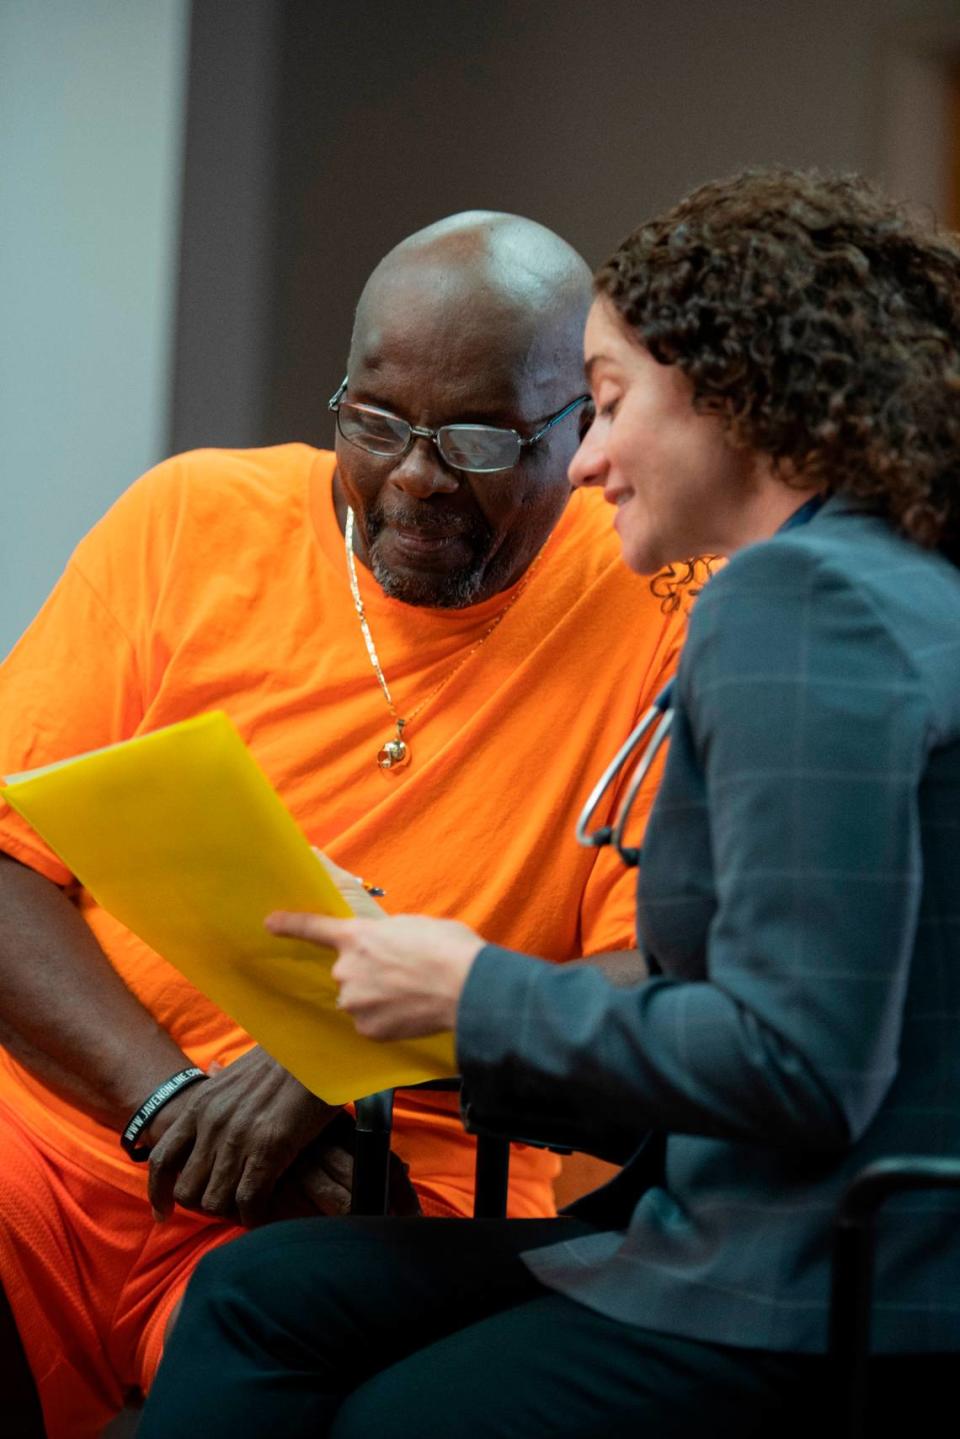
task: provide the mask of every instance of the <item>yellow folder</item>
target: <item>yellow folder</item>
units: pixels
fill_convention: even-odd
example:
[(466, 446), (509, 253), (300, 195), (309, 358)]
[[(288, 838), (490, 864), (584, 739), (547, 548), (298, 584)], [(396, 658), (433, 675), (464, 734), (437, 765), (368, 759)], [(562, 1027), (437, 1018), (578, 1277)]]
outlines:
[(453, 1039), (448, 1033), (423, 1040), (382, 1044), (359, 1037), (349, 1016), (335, 1008), (336, 987), (330, 975), (333, 953), (299, 941), (271, 936), (262, 926), (267, 913), (279, 909), (347, 916), (352, 912), (227, 716), (218, 710), (52, 766), (9, 777), (0, 794), (35, 829), (101, 905), (171, 963), (312, 1091), (332, 1103), (341, 1103), (381, 1089), (456, 1074)]

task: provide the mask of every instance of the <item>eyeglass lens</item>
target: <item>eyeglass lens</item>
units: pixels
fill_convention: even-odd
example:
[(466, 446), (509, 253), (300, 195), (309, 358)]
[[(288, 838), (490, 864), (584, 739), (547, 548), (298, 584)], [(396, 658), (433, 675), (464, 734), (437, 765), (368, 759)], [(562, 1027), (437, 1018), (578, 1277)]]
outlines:
[(348, 404), (341, 404), (338, 411), (337, 420), (340, 431), (344, 438), (375, 454), (388, 455), (401, 454), (406, 447), (410, 436), (410, 426), (398, 417), (391, 416), (384, 412)]
[(510, 431), (482, 426), (453, 425), (444, 427), (438, 432), (437, 441), (442, 455), (446, 462), (456, 468), (478, 471), (507, 469), (515, 465), (519, 457), (521, 448), (519, 437)]
[[(443, 427), (437, 432), (436, 441), (443, 459), (454, 468), (482, 472), (511, 468), (518, 460), (521, 448), (519, 436), (512, 431), (487, 426), (452, 425)], [(338, 426), (343, 437), (368, 452), (385, 457), (402, 455), (408, 447), (412, 431), (407, 421), (370, 407), (342, 403), (338, 410)]]

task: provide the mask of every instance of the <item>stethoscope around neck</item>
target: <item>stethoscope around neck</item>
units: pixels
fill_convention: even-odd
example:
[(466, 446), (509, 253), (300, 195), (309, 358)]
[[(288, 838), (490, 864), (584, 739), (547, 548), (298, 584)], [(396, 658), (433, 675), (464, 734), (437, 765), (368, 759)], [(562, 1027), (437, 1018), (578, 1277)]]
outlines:
[[(624, 838), (627, 824), (639, 791), (668, 735), (673, 721), (674, 712), (671, 702), (675, 683), (672, 679), (658, 695), (604, 771), (588, 798), (578, 819), (575, 832), (577, 841), (585, 847), (599, 848), (610, 845), (615, 848), (624, 864), (629, 867), (639, 866), (641, 847), (625, 845)], [(591, 820), (607, 792), (619, 778), (622, 771), (632, 760), (636, 760), (636, 767), (613, 822), (589, 832)]]
[[(671, 679), (657, 696), (605, 770), (587, 800), (576, 824), (576, 839), (583, 846), (592, 848), (615, 847), (624, 864), (629, 867), (638, 867), (642, 848), (623, 844), (626, 826), (639, 791), (669, 733), (673, 720), (672, 698), (675, 681)], [(588, 832), (588, 827), (607, 790), (619, 779), (622, 769), (639, 754), (637, 767), (612, 823)], [(808, 523), (825, 503), (826, 493), (819, 493), (810, 497), (795, 510), (779, 528), (778, 534)]]

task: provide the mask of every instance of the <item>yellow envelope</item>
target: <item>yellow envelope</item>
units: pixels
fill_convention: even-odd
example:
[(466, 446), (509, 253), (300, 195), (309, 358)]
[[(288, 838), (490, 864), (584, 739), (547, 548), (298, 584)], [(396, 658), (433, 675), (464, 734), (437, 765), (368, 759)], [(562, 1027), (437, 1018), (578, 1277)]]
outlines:
[(453, 1039), (449, 1033), (423, 1040), (382, 1044), (359, 1037), (349, 1017), (335, 1008), (336, 986), (330, 976), (333, 954), (301, 941), (273, 937), (262, 926), (267, 913), (278, 909), (348, 916), (352, 912), (225, 713), (217, 711), (48, 767), (9, 777), (0, 794), (34, 828), (100, 904), (172, 964), (313, 1092), (332, 1103), (341, 1103), (381, 1089), (456, 1074)]

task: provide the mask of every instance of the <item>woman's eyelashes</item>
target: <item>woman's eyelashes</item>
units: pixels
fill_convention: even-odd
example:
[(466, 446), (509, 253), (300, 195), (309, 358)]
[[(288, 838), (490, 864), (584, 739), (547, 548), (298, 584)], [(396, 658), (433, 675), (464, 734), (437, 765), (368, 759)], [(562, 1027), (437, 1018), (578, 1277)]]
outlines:
[(610, 392), (609, 387), (604, 386), (599, 393), (597, 398), (588, 400), (582, 407), (579, 413), (578, 424), (578, 438), (581, 443), (584, 439), (597, 419), (611, 420), (615, 414), (620, 401), (620, 394)]
[(599, 396), (596, 403), (596, 411), (597, 417), (605, 419), (613, 419), (620, 401), (620, 393), (607, 391)]

